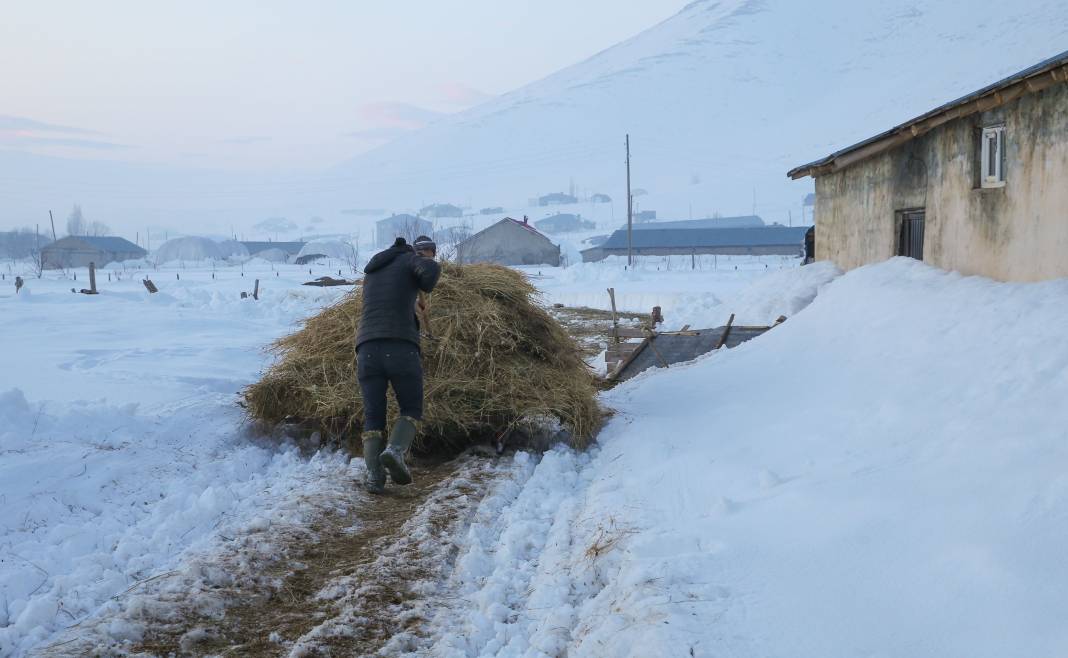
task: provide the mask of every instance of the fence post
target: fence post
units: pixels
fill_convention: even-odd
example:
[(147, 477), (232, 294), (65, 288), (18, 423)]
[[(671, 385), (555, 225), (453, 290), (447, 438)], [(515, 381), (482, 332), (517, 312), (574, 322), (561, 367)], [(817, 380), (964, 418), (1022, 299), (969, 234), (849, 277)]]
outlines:
[(97, 294), (95, 263), (90, 261), (89, 266), (90, 292), (90, 294)]

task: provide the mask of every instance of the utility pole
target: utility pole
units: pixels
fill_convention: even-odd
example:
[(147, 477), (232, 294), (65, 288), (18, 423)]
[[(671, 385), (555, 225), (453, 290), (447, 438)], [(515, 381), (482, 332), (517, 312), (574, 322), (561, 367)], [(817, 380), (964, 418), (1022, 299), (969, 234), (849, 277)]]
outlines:
[(626, 172), (627, 194), (627, 223), (628, 267), (632, 267), (632, 199), (631, 188), (630, 165), (629, 132), (625, 140), (626, 150)]
[(53, 215), (51, 210), (49, 210), (49, 213), (54, 243), (57, 239), (56, 234)]

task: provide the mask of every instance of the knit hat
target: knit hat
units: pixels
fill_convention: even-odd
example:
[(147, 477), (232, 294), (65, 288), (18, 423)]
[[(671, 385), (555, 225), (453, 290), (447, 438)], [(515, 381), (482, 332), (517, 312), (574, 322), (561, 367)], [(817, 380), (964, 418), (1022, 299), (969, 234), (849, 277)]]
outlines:
[(423, 235), (416, 237), (413, 244), (416, 251), (427, 251), (431, 250), (436, 251), (436, 244), (430, 237)]

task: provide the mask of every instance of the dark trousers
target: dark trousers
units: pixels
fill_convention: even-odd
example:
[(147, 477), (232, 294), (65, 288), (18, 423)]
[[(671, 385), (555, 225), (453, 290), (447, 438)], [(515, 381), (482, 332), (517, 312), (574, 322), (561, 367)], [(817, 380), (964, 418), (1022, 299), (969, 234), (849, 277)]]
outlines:
[(364, 431), (382, 430), (386, 429), (387, 386), (392, 386), (401, 415), (417, 420), (422, 420), (423, 396), (423, 374), (419, 347), (409, 341), (389, 339), (376, 339), (361, 344), (357, 351), (357, 375), (364, 407)]

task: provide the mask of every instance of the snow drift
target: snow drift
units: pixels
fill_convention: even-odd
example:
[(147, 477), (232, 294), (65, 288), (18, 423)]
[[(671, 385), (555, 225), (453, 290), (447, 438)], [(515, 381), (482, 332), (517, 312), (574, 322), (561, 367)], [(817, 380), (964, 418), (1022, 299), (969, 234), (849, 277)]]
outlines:
[(570, 656), (1041, 656), (1067, 653), (1068, 565), (1062, 556), (1068, 522), (1068, 412), (1068, 345), (1062, 340), (1068, 305), (1068, 280), (1013, 285), (938, 271), (913, 260), (897, 259), (851, 272), (824, 286), (811, 305), (774, 330), (749, 343), (686, 366), (648, 372), (608, 393), (604, 399), (619, 412), (600, 436), (601, 449), (588, 466), (568, 450), (548, 454), (522, 486), (507, 483), (484, 501), (453, 580), (463, 604), (441, 611), (436, 621), (443, 634), (433, 653), (444, 656), (515, 656), (565, 653)]

